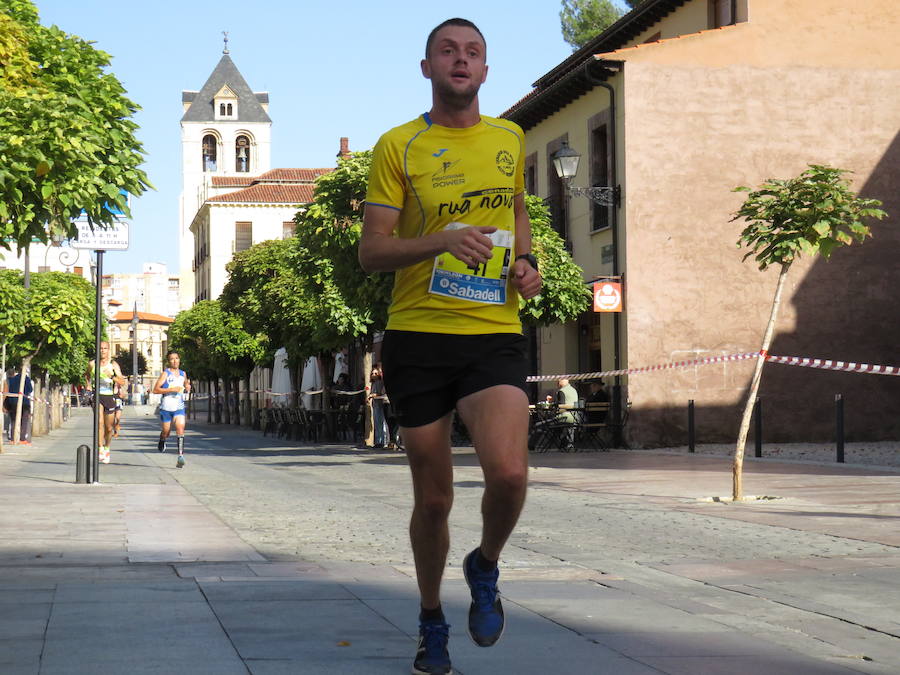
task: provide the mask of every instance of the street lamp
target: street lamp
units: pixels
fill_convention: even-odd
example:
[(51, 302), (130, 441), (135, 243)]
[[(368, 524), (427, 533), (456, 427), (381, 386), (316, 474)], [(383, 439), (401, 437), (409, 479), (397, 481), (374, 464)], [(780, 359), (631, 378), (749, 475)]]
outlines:
[(621, 197), (620, 186), (606, 186), (584, 187), (572, 186), (571, 181), (577, 173), (579, 162), (581, 155), (569, 146), (567, 141), (562, 141), (562, 147), (550, 156), (557, 175), (565, 184), (567, 190), (572, 196), (587, 197), (600, 206), (619, 206)]
[[(567, 141), (563, 140), (560, 149), (550, 156), (558, 177), (563, 181), (567, 192), (571, 195), (591, 199), (597, 206), (614, 207), (612, 223), (612, 254), (613, 276), (619, 279), (618, 242), (618, 227), (614, 209), (619, 207), (621, 202), (621, 190), (619, 185), (611, 186), (580, 187), (571, 185), (571, 181), (576, 175), (581, 154), (569, 147)], [(616, 375), (613, 388), (611, 418), (617, 422), (621, 419), (622, 400), (621, 376)], [(613, 315), (613, 331), (614, 343), (613, 347), (614, 369), (620, 371), (620, 313), (616, 311)], [(613, 426), (615, 445), (621, 445), (621, 425)], [(615, 163), (615, 149), (613, 153)]]

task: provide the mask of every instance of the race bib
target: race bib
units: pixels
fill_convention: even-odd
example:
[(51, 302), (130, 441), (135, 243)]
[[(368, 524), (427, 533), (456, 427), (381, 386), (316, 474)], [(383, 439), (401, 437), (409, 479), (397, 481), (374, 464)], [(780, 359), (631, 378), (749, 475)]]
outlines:
[[(448, 252), (435, 257), (429, 288), (429, 293), (477, 303), (503, 305), (507, 299), (507, 282), (514, 240), (513, 232), (505, 230), (498, 230), (486, 235), (493, 243), (492, 257), (485, 263), (474, 266), (468, 266)], [(466, 223), (452, 222), (444, 229), (453, 230), (469, 227)]]

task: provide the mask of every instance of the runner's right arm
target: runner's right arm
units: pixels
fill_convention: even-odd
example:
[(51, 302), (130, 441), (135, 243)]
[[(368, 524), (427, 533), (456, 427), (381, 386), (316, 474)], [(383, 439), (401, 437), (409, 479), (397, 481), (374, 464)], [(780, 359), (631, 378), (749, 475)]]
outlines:
[(158, 394), (163, 394), (170, 393), (168, 389), (161, 386), (166, 383), (166, 374), (164, 371), (157, 380), (153, 388), (152, 392)]
[(475, 226), (454, 230), (443, 230), (420, 237), (402, 238), (393, 236), (401, 213), (395, 209), (374, 204), (366, 204), (358, 255), (361, 266), (367, 273), (391, 271), (410, 266), (441, 254), (447, 252), (466, 264), (482, 264), (492, 256), (493, 243), (486, 235), (495, 231), (495, 227)]

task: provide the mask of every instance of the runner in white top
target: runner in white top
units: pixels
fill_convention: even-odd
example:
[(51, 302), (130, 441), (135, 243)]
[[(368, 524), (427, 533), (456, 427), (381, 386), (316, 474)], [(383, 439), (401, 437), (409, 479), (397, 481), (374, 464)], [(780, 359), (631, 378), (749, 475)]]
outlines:
[(178, 454), (177, 468), (185, 466), (184, 451), (184, 433), (186, 416), (185, 407), (185, 394), (190, 393), (190, 381), (184, 371), (180, 369), (180, 357), (177, 352), (172, 351), (167, 354), (168, 367), (160, 376), (154, 385), (153, 392), (162, 396), (159, 410), (162, 427), (158, 443), (158, 452), (166, 452), (166, 441), (170, 433), (171, 424), (174, 420), (176, 430)]

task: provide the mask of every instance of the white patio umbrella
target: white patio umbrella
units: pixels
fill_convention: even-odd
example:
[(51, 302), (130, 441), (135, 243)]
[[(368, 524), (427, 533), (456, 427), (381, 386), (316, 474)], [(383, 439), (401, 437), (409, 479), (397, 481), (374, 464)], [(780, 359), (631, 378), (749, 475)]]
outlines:
[[(300, 392), (304, 392), (312, 390), (320, 390), (322, 387), (322, 380), (318, 365), (318, 361), (316, 357), (310, 357), (305, 364), (301, 380)], [(312, 408), (313, 395), (303, 393), (302, 396), (303, 406), (308, 409)]]
[(291, 397), (292, 389), (289, 370), (287, 364), (287, 350), (283, 347), (276, 350), (272, 372), (271, 397), (274, 404), (280, 406), (285, 406), (291, 404)]

